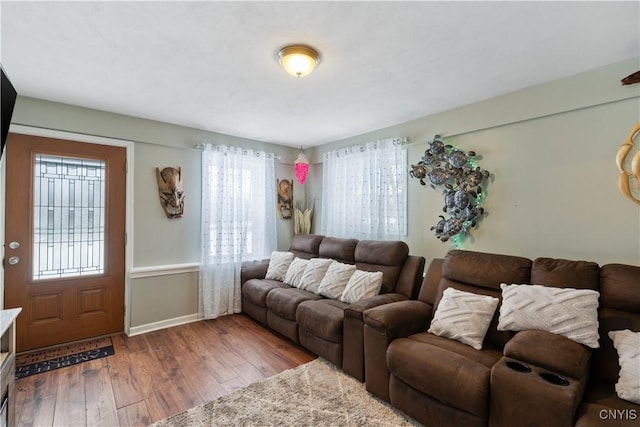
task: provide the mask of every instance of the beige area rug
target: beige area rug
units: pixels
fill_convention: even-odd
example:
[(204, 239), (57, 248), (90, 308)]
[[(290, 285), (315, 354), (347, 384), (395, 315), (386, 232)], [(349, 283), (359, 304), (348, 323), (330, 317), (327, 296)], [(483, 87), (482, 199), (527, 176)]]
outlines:
[(245, 388), (152, 424), (153, 427), (168, 426), (342, 426), (419, 426), (417, 422), (405, 416), (384, 402), (370, 395), (363, 384), (345, 374), (323, 359), (317, 359), (308, 363), (253, 384)]

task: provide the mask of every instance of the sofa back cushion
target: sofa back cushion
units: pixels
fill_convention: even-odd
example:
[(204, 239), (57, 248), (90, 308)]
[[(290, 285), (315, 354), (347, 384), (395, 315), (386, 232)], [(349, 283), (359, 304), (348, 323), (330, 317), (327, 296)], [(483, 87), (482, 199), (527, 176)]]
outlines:
[(444, 260), (443, 258), (433, 258), (427, 267), (420, 289), (417, 300), (427, 303), (433, 307), (435, 303), (435, 300), (442, 274), (442, 267)]
[(608, 264), (601, 267), (600, 272), (600, 281), (601, 307), (627, 312), (634, 317), (634, 315), (640, 315), (640, 266), (636, 266), (619, 264)]
[[(434, 299), (434, 313), (445, 289), (452, 287), (459, 290), (483, 295), (487, 295), (501, 299), (501, 293), (500, 284), (504, 282), (509, 283), (529, 283), (531, 270), (531, 260), (521, 257), (460, 250), (452, 250), (447, 253), (442, 264), (442, 273)], [(501, 350), (508, 340), (513, 336), (513, 332), (497, 330), (499, 310), (496, 310), (484, 340), (485, 344)], [(426, 292), (421, 295), (427, 296)]]
[[(396, 291), (396, 286), (404, 265), (409, 255), (409, 247), (404, 241), (381, 241), (363, 240), (357, 243), (355, 250), (355, 264), (359, 270), (370, 271), (379, 271), (383, 273), (382, 287), (379, 293), (388, 293)], [(411, 290), (408, 290), (408, 295), (406, 296), (411, 296)]]
[(599, 292), (591, 289), (580, 289), (524, 284), (502, 284), (502, 301), (499, 317), (498, 330), (505, 331), (515, 331), (536, 330), (564, 336), (576, 342), (592, 348), (599, 348), (598, 318)]
[(293, 253), (295, 257), (306, 259), (315, 258), (319, 257), (319, 248), (324, 236), (312, 234), (298, 234), (293, 237), (289, 251)]
[(530, 284), (542, 285), (552, 287), (599, 290), (599, 265), (593, 262), (581, 261), (573, 261), (561, 259), (549, 258), (538, 258), (533, 261)]
[(342, 263), (351, 264), (355, 264), (355, 250), (359, 240), (353, 239), (349, 239), (330, 237), (325, 237), (320, 244), (319, 249), (319, 256), (322, 258), (329, 258)]
[(425, 264), (426, 260), (423, 256), (409, 255), (406, 259), (396, 285), (394, 292), (401, 294), (411, 299), (417, 299), (424, 276)]
[(600, 267), (600, 309), (599, 322), (600, 348), (593, 352), (591, 377), (592, 381), (613, 384), (617, 382), (620, 368), (618, 361), (618, 354), (607, 334), (611, 331), (628, 329), (635, 332), (640, 332), (640, 267), (620, 264), (608, 264)]

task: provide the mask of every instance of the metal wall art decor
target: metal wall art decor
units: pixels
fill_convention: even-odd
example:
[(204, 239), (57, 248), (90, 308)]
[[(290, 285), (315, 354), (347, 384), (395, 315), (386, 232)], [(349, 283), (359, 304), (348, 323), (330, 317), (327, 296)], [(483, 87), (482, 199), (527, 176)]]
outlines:
[(634, 190), (640, 195), (640, 150), (635, 154), (630, 163), (631, 173), (627, 172), (624, 167), (625, 160), (634, 146), (634, 138), (640, 134), (640, 122), (638, 122), (631, 131), (628, 137), (621, 146), (618, 151), (616, 157), (616, 163), (620, 172), (619, 176), (618, 185), (620, 192), (626, 197), (640, 205), (640, 198), (636, 197), (632, 192), (632, 187), (630, 182), (634, 179), (636, 181)]
[(156, 167), (155, 169), (161, 206), (169, 219), (182, 218), (184, 211), (184, 201), (185, 197), (181, 172), (181, 168), (167, 167), (161, 170)]
[(486, 213), (482, 205), (484, 198), (482, 185), (489, 176), (489, 172), (475, 165), (473, 158), (477, 155), (472, 151), (465, 152), (461, 150), (443, 142), (440, 135), (435, 135), (424, 155), (416, 165), (411, 165), (410, 176), (419, 180), (421, 185), (426, 185), (425, 179), (429, 180), (429, 185), (434, 189), (442, 189), (445, 204), (443, 210), (449, 217), (440, 215), (440, 219), (435, 226), (431, 227), (437, 238), (444, 242), (456, 236), (464, 236), (469, 228), (477, 226), (477, 221)]
[(278, 200), (277, 205), (279, 214), (281, 218), (286, 220), (292, 218), (293, 189), (293, 180), (281, 179), (283, 180), (277, 180), (277, 196)]

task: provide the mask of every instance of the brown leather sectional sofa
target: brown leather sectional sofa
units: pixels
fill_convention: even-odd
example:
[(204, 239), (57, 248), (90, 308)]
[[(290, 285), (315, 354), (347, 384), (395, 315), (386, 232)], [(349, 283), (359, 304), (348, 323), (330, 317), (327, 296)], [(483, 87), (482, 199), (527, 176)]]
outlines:
[[(542, 258), (533, 261), (522, 257), (453, 250), (443, 259), (434, 259), (429, 266), (417, 300), (400, 301), (368, 309), (364, 314), (366, 389), (422, 423), (431, 426), (611, 426), (640, 425), (640, 406), (617, 397), (614, 387), (620, 370), (617, 353), (607, 333), (614, 330), (640, 331), (640, 267), (618, 264), (598, 265), (592, 262)], [(509, 284), (540, 284), (546, 286), (596, 290), (600, 293), (598, 315), (600, 348), (592, 349), (562, 336), (540, 331), (502, 332), (497, 329), (499, 308), (495, 312), (481, 351), (459, 342), (426, 332), (445, 290), (450, 287), (465, 291), (501, 298), (500, 286), (503, 282)]]
[(364, 241), (326, 237), (318, 235), (295, 235), (289, 250), (297, 257), (306, 259), (317, 258), (328, 258), (347, 264), (354, 264), (359, 270), (383, 272), (382, 289), (377, 296), (349, 304), (286, 285), (279, 281), (265, 279), (269, 261), (244, 265), (241, 272), (242, 292), (242, 310), (249, 316), (329, 361), (360, 381), (364, 381), (364, 347), (363, 332), (364, 328), (363, 311), (382, 304), (416, 298), (420, 287), (425, 263), (424, 257), (409, 255), (409, 247), (402, 241)]

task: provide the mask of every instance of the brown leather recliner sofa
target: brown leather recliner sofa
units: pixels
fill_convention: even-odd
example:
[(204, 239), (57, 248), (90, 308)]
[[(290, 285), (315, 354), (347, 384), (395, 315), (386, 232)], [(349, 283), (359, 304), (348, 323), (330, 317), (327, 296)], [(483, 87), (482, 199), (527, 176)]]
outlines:
[[(640, 331), (640, 267), (618, 264), (598, 265), (592, 262), (542, 258), (533, 261), (522, 257), (457, 250), (452, 250), (442, 259), (434, 259), (429, 265), (417, 300), (397, 302), (369, 309), (364, 314), (366, 389), (423, 424), (436, 426), (597, 426), (638, 425), (640, 421), (640, 406), (619, 398), (614, 388), (619, 372), (618, 355), (607, 333), (614, 330)], [(501, 331), (497, 329), (500, 307), (496, 310), (480, 351), (463, 343), (426, 332), (446, 288), (452, 287), (459, 290), (501, 298), (500, 283), (515, 284), (538, 284), (546, 286), (596, 290), (600, 292), (598, 315), (600, 348), (592, 349), (562, 336), (543, 331), (526, 330), (518, 332)]]
[(345, 264), (354, 264), (359, 270), (383, 272), (382, 285), (379, 295), (350, 304), (318, 295), (305, 290), (289, 286), (280, 281), (265, 279), (269, 261), (243, 265), (241, 272), (242, 292), (242, 311), (249, 316), (332, 363), (360, 381), (364, 381), (364, 343), (363, 334), (364, 326), (363, 313), (366, 309), (388, 303), (415, 298), (421, 285), (425, 262), (424, 257), (409, 255), (409, 247), (403, 241), (376, 241), (334, 238), (311, 234), (294, 236), (289, 251), (299, 258), (329, 258)]

